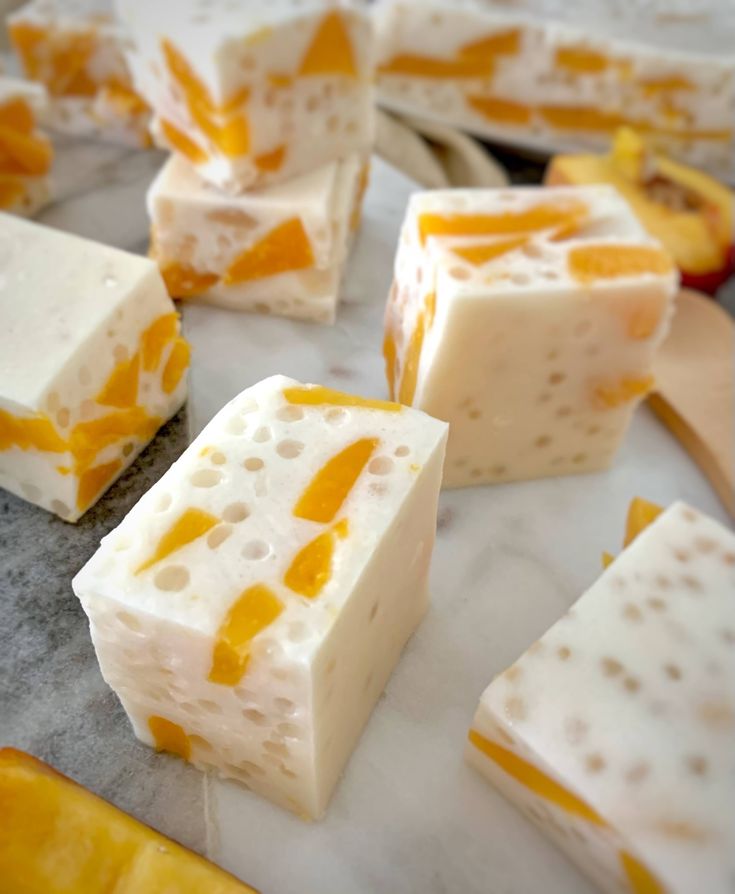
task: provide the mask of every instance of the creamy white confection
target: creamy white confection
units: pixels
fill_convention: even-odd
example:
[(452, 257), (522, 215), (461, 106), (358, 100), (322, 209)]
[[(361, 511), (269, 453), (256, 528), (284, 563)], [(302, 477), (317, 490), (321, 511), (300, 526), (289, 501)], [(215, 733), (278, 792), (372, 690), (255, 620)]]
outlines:
[(466, 759), (506, 795), (609, 894), (692, 894), (730, 894), (735, 876), (735, 563), (735, 535), (718, 523), (679, 502), (662, 515), (621, 554), (570, 611), (484, 692), (473, 722)]
[(374, 59), (372, 22), (365, 9), (353, 0), (321, 0), (231, 4), (228, 0), (213, 0), (204, 7), (196, 0), (117, 0), (117, 7), (134, 44), (129, 58), (137, 85), (156, 113), (155, 137), (159, 143), (188, 157), (206, 180), (235, 194), (250, 186), (283, 181), (355, 152), (368, 151), (373, 139), (373, 88)]
[(121, 30), (115, 19), (111, 0), (32, 0), (8, 18), (10, 36), (26, 76), (45, 84), (52, 96), (46, 119), (49, 127), (59, 132), (76, 136), (89, 136), (133, 146), (150, 146), (150, 110), (133, 89), (132, 80), (125, 58)]
[(686, 9), (656, 8), (650, 3), (613, 3), (609, 0), (561, 2), (526, 0), (503, 9), (482, 0), (383, 0), (378, 9), (378, 61), (380, 101), (393, 108), (442, 120), (484, 136), (561, 151), (606, 148), (615, 129), (624, 123), (638, 128), (670, 155), (730, 180), (735, 174), (735, 61), (730, 50), (735, 36), (735, 15), (721, 3), (685, 3)]
[(410, 202), (397, 253), (394, 284), (387, 305), (384, 350), (389, 383), (398, 400), (451, 423), (445, 477), (447, 487), (599, 470), (609, 465), (625, 433), (636, 405), (652, 387), (651, 364), (654, 351), (666, 333), (678, 277), (660, 244), (647, 235), (622, 198), (609, 186), (550, 189), (457, 190), (416, 193)]
[(49, 172), (52, 164), (53, 152), (50, 142), (38, 127), (38, 121), (44, 116), (48, 106), (47, 95), (43, 86), (12, 77), (0, 75), (0, 210), (27, 216), (33, 215), (47, 202), (51, 194)]
[(151, 254), (157, 261), (173, 298), (195, 297), (199, 300), (237, 310), (256, 311), (322, 322), (334, 322), (338, 302), (340, 281), (352, 236), (359, 221), (360, 206), (368, 174), (368, 161), (354, 154), (343, 161), (333, 162), (283, 183), (237, 195), (224, 194), (205, 182), (190, 163), (180, 156), (170, 157), (148, 192), (148, 210), (152, 225)]
[(428, 607), (427, 579), (434, 538), (446, 425), (409, 408), (352, 397), (276, 375), (248, 389), (224, 407), (174, 465), (107, 538), (72, 583), (90, 620), (92, 636), (104, 678), (119, 696), (140, 739), (242, 782), (253, 790), (304, 816), (319, 817), (404, 646)]
[(76, 521), (133, 461), (164, 421), (173, 415), (185, 400), (189, 346), (178, 336), (179, 322), (155, 264), (150, 260), (0, 213), (0, 486), (70, 521)]

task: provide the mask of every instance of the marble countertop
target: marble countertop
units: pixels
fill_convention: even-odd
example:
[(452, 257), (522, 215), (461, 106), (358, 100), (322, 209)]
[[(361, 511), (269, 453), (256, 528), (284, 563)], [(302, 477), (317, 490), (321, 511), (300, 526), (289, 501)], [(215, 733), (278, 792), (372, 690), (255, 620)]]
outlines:
[[(69, 582), (105, 535), (186, 446), (189, 436), (242, 387), (276, 371), (356, 392), (383, 394), (380, 327), (398, 226), (412, 182), (378, 162), (367, 198), (365, 219), (345, 283), (345, 303), (334, 329), (189, 306), (184, 326), (195, 347), (190, 408), (170, 422), (130, 470), (75, 527), (1, 492), (0, 501), (0, 743), (28, 750), (163, 832), (213, 857), (268, 894), (403, 892), (426, 892), (589, 894), (593, 890), (560, 853), (461, 761), (465, 732), (483, 687), (559, 617), (598, 575), (601, 550), (618, 548), (627, 503), (636, 492), (665, 503), (679, 497), (726, 521), (715, 495), (681, 448), (646, 410), (639, 413), (615, 468), (604, 474), (443, 493), (441, 498), (438, 537), (432, 576), (433, 608), (408, 647), (351, 760), (324, 822), (307, 825), (235, 786), (208, 779), (179, 760), (151, 752), (135, 740), (122, 710), (99, 674), (83, 614)], [(143, 194), (164, 156), (107, 145), (69, 142), (60, 145), (55, 172), (58, 200), (41, 215), (42, 222), (134, 251), (145, 251), (148, 239)]]

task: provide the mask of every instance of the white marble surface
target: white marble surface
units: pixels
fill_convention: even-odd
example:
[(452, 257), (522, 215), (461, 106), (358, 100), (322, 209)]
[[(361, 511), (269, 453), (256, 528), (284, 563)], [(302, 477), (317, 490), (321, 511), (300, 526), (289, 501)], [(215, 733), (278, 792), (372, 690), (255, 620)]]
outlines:
[[(409, 645), (352, 758), (324, 821), (308, 825), (229, 782), (207, 781), (209, 856), (265, 892), (340, 894), (425, 892), (587, 894), (594, 889), (551, 844), (462, 761), (466, 730), (485, 685), (548, 628), (600, 573), (600, 552), (619, 549), (628, 502), (636, 493), (665, 504), (681, 497), (723, 521), (728, 520), (704, 478), (667, 431), (645, 409), (639, 412), (615, 468), (604, 474), (446, 492), (441, 497), (438, 538), (432, 573), (433, 609)], [(382, 311), (389, 284), (396, 237), (412, 182), (376, 161), (363, 224), (345, 282), (343, 306), (334, 329), (192, 306), (185, 308), (185, 329), (195, 349), (189, 419), (195, 432), (231, 397), (250, 383), (277, 372), (363, 394), (386, 395), (380, 351)]]

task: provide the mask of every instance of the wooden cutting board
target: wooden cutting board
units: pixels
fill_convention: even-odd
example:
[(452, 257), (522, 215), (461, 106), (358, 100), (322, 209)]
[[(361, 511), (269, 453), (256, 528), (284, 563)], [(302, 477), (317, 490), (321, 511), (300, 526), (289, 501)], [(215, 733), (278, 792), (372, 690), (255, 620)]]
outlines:
[(669, 336), (659, 351), (655, 365), (656, 389), (649, 399), (650, 407), (682, 444), (705, 474), (729, 512), (735, 517), (735, 320), (712, 299), (692, 290), (682, 290), (678, 299), (676, 313)]

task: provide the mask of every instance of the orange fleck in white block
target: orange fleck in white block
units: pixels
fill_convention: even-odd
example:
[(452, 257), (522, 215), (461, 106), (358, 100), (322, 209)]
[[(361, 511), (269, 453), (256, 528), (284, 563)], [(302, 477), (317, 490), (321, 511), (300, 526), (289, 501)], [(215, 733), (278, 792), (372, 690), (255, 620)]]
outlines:
[(44, 205), (50, 196), (49, 172), (53, 162), (53, 149), (49, 140), (38, 127), (38, 121), (47, 108), (47, 94), (42, 86), (15, 78), (0, 76), (0, 210), (25, 215), (32, 215)]
[(175, 13), (169, 3), (117, 0), (117, 7), (135, 45), (129, 57), (138, 88), (155, 110), (155, 137), (160, 144), (188, 158), (205, 180), (234, 193), (252, 187), (286, 180), (356, 152), (368, 152), (373, 138), (373, 30), (367, 11), (352, 0), (273, 0), (267, 3), (231, 3), (226, 0), (214, 0), (204, 8), (195, 0), (177, 0)]
[(170, 157), (148, 193), (148, 209), (152, 224), (151, 255), (158, 263), (172, 298), (193, 298), (237, 310), (254, 311), (322, 322), (334, 322), (338, 302), (340, 282), (353, 233), (359, 221), (362, 196), (367, 179), (367, 162), (354, 154), (343, 161), (333, 162), (283, 183), (233, 196), (216, 191), (205, 183), (191, 164), (177, 155)]
[(508, 669), (496, 678), (482, 696), (470, 733), (466, 759), (509, 798), (609, 894), (686, 894), (699, 890), (720, 894), (731, 891), (735, 864), (735, 535), (717, 522), (679, 502), (645, 528), (562, 619)]
[(355, 744), (407, 641), (427, 609), (427, 583), (447, 425), (400, 405), (360, 398), (276, 376), (249, 388), (223, 408), (177, 462), (138, 503), (74, 580), (73, 587), (90, 619), (91, 632), (104, 678), (120, 697), (139, 739), (238, 781), (299, 814), (320, 817)]
[(150, 146), (150, 109), (133, 88), (132, 79), (124, 57), (122, 33), (112, 11), (112, 0), (32, 0), (8, 18), (9, 35), (26, 77), (45, 85), (51, 98), (46, 120), (50, 128), (64, 134), (95, 137), (133, 146)]
[(0, 213), (0, 486), (70, 521), (76, 521), (124, 471), (185, 399), (189, 347), (179, 335), (179, 321), (156, 266), (150, 260)]
[(605, 149), (618, 126), (628, 125), (646, 134), (668, 154), (731, 181), (735, 172), (735, 63), (730, 52), (734, 31), (730, 5), (726, 2), (690, 16), (663, 16), (656, 4), (614, 3), (609, 0), (555, 3), (539, 0), (502, 5), (484, 0), (382, 0), (378, 5), (378, 94), (382, 103), (398, 111), (441, 120), (480, 135), (544, 149)]
[(397, 253), (394, 284), (387, 304), (384, 349), (389, 384), (396, 399), (451, 423), (444, 483), (450, 487), (598, 470), (609, 466), (631, 420), (634, 409), (653, 385), (651, 366), (655, 350), (666, 333), (678, 280), (673, 264), (658, 242), (647, 235), (624, 201), (608, 186), (558, 189), (462, 190), (417, 193), (410, 202)]

